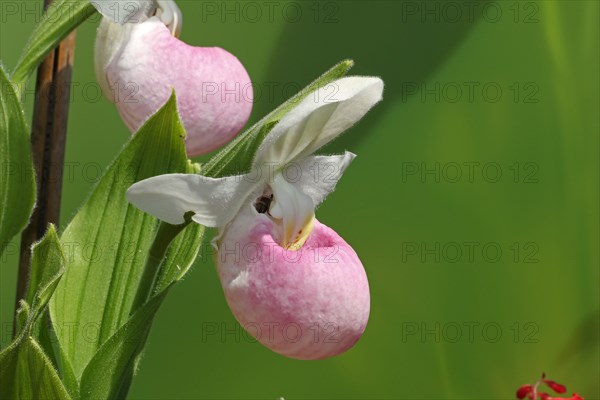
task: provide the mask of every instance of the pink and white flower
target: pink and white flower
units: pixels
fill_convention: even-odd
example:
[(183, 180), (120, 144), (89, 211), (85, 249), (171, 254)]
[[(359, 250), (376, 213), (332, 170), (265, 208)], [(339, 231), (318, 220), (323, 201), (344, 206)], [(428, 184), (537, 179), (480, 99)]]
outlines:
[[(346, 77), (310, 94), (276, 124), (266, 136), (256, 152), (252, 170), (246, 174), (219, 178), (190, 174), (169, 174), (150, 178), (132, 185), (127, 193), (128, 200), (142, 210), (172, 224), (182, 224), (186, 212), (193, 212), (192, 220), (206, 226), (219, 228), (217, 267), (227, 301), (238, 321), (263, 344), (274, 351), (293, 358), (316, 359), (337, 355), (353, 346), (365, 330), (369, 313), (369, 289), (366, 274), (359, 258), (349, 245), (331, 229), (316, 220), (314, 210), (335, 188), (336, 184), (355, 156), (350, 151), (342, 155), (314, 156), (313, 153), (360, 120), (382, 98), (383, 82), (377, 77)], [(333, 86), (336, 95), (330, 95)]]
[(116, 106), (126, 126), (134, 133), (165, 103), (174, 88), (177, 97), (178, 109), (187, 132), (186, 145), (189, 156), (194, 156), (213, 151), (230, 141), (245, 125), (251, 113), (253, 98), (251, 81), (244, 67), (236, 57), (220, 47), (197, 47), (188, 45), (178, 39), (182, 25), (182, 15), (173, 0), (127, 2), (121, 5), (135, 5), (134, 12), (119, 8), (119, 2), (96, 0), (95, 5), (104, 15), (97, 33), (95, 57), (96, 76), (105, 94)]

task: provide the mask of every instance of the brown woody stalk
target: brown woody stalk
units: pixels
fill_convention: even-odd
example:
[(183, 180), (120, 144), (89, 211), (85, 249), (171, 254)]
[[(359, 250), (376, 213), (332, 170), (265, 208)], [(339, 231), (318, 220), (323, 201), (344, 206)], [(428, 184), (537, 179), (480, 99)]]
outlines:
[[(52, 51), (48, 55), (38, 68), (35, 95), (31, 137), (31, 141), (34, 167), (36, 175), (37, 193), (36, 205), (29, 224), (22, 233), (15, 308), (19, 308), (19, 301), (24, 298), (26, 292), (30, 266), (32, 244), (42, 238), (46, 231), (49, 223), (59, 224), (62, 183), (67, 125), (70, 97), (70, 90), (75, 44), (75, 32), (73, 31)], [(46, 9), (52, 0), (44, 0), (44, 6)]]

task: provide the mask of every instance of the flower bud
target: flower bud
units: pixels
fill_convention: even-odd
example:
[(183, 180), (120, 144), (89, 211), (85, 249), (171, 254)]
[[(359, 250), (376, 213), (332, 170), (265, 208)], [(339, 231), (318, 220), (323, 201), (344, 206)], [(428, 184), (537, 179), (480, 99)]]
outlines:
[[(125, 124), (132, 132), (136, 132), (146, 120), (165, 103), (174, 89), (176, 94), (179, 113), (187, 133), (186, 145), (189, 156), (195, 156), (215, 150), (230, 141), (245, 125), (252, 109), (253, 93), (250, 79), (244, 67), (235, 56), (218, 47), (196, 47), (188, 45), (175, 37), (181, 29), (181, 16), (173, 2), (161, 1), (155, 15), (141, 22), (118, 24), (104, 17), (97, 32), (95, 59), (95, 66), (97, 78), (105, 94), (116, 106)], [(175, 10), (165, 6), (170, 3)]]

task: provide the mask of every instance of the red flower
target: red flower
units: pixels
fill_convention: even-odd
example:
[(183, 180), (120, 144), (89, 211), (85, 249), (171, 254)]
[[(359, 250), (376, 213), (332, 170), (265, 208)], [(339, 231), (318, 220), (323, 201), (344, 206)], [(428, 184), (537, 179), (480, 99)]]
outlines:
[(563, 385), (551, 380), (544, 379), (544, 383), (557, 393), (561, 394), (566, 392), (566, 387)]
[(533, 392), (533, 385), (528, 384), (524, 385), (523, 385), (517, 390), (516, 395), (519, 400), (524, 399), (524, 398), (529, 396), (531, 398), (530, 394), (534, 393)]
[(533, 385), (529, 384), (523, 385), (517, 390), (516, 395), (519, 400), (525, 399), (534, 400), (538, 399), (543, 400), (585, 400), (575, 392), (570, 398), (562, 397), (553, 397), (544, 392), (538, 392), (538, 388), (541, 383), (545, 384), (557, 393), (561, 394), (566, 392), (566, 387), (552, 380), (545, 379), (546, 377), (545, 372), (539, 381)]

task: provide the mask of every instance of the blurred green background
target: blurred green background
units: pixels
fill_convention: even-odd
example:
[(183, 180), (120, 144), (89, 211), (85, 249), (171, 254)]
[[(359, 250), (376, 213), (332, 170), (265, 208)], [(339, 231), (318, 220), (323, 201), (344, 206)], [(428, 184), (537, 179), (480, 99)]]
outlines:
[[(355, 59), (354, 74), (381, 76), (386, 83), (385, 100), (371, 114), (323, 152), (352, 151), (360, 155), (316, 216), (351, 243), (361, 257), (369, 277), (372, 300), (370, 323), (361, 341), (351, 351), (333, 359), (309, 362), (286, 359), (251, 341), (241, 331), (227, 307), (211, 260), (200, 257), (188, 277), (172, 292), (157, 317), (130, 397), (135, 399), (326, 398), (347, 399), (510, 399), (519, 385), (535, 381), (542, 371), (588, 399), (599, 399), (599, 5), (597, 1), (480, 2), (358, 1), (244, 2), (178, 1), (184, 15), (183, 41), (196, 45), (225, 47), (241, 59), (259, 89), (251, 121), (255, 121), (342, 58)], [(97, 20), (83, 23), (78, 33), (66, 160), (71, 173), (65, 173), (61, 224), (66, 225), (104, 169), (129, 137), (114, 107), (101, 97), (93, 75), (93, 45)], [(39, 14), (38, 1), (15, 2), (19, 12), (12, 14), (3, 0), (0, 42), (2, 63), (12, 69)], [(2, 259), (0, 306), (3, 347), (9, 342), (16, 280), (16, 256), (9, 254)], [(26, 97), (29, 121), (34, 83)]]

